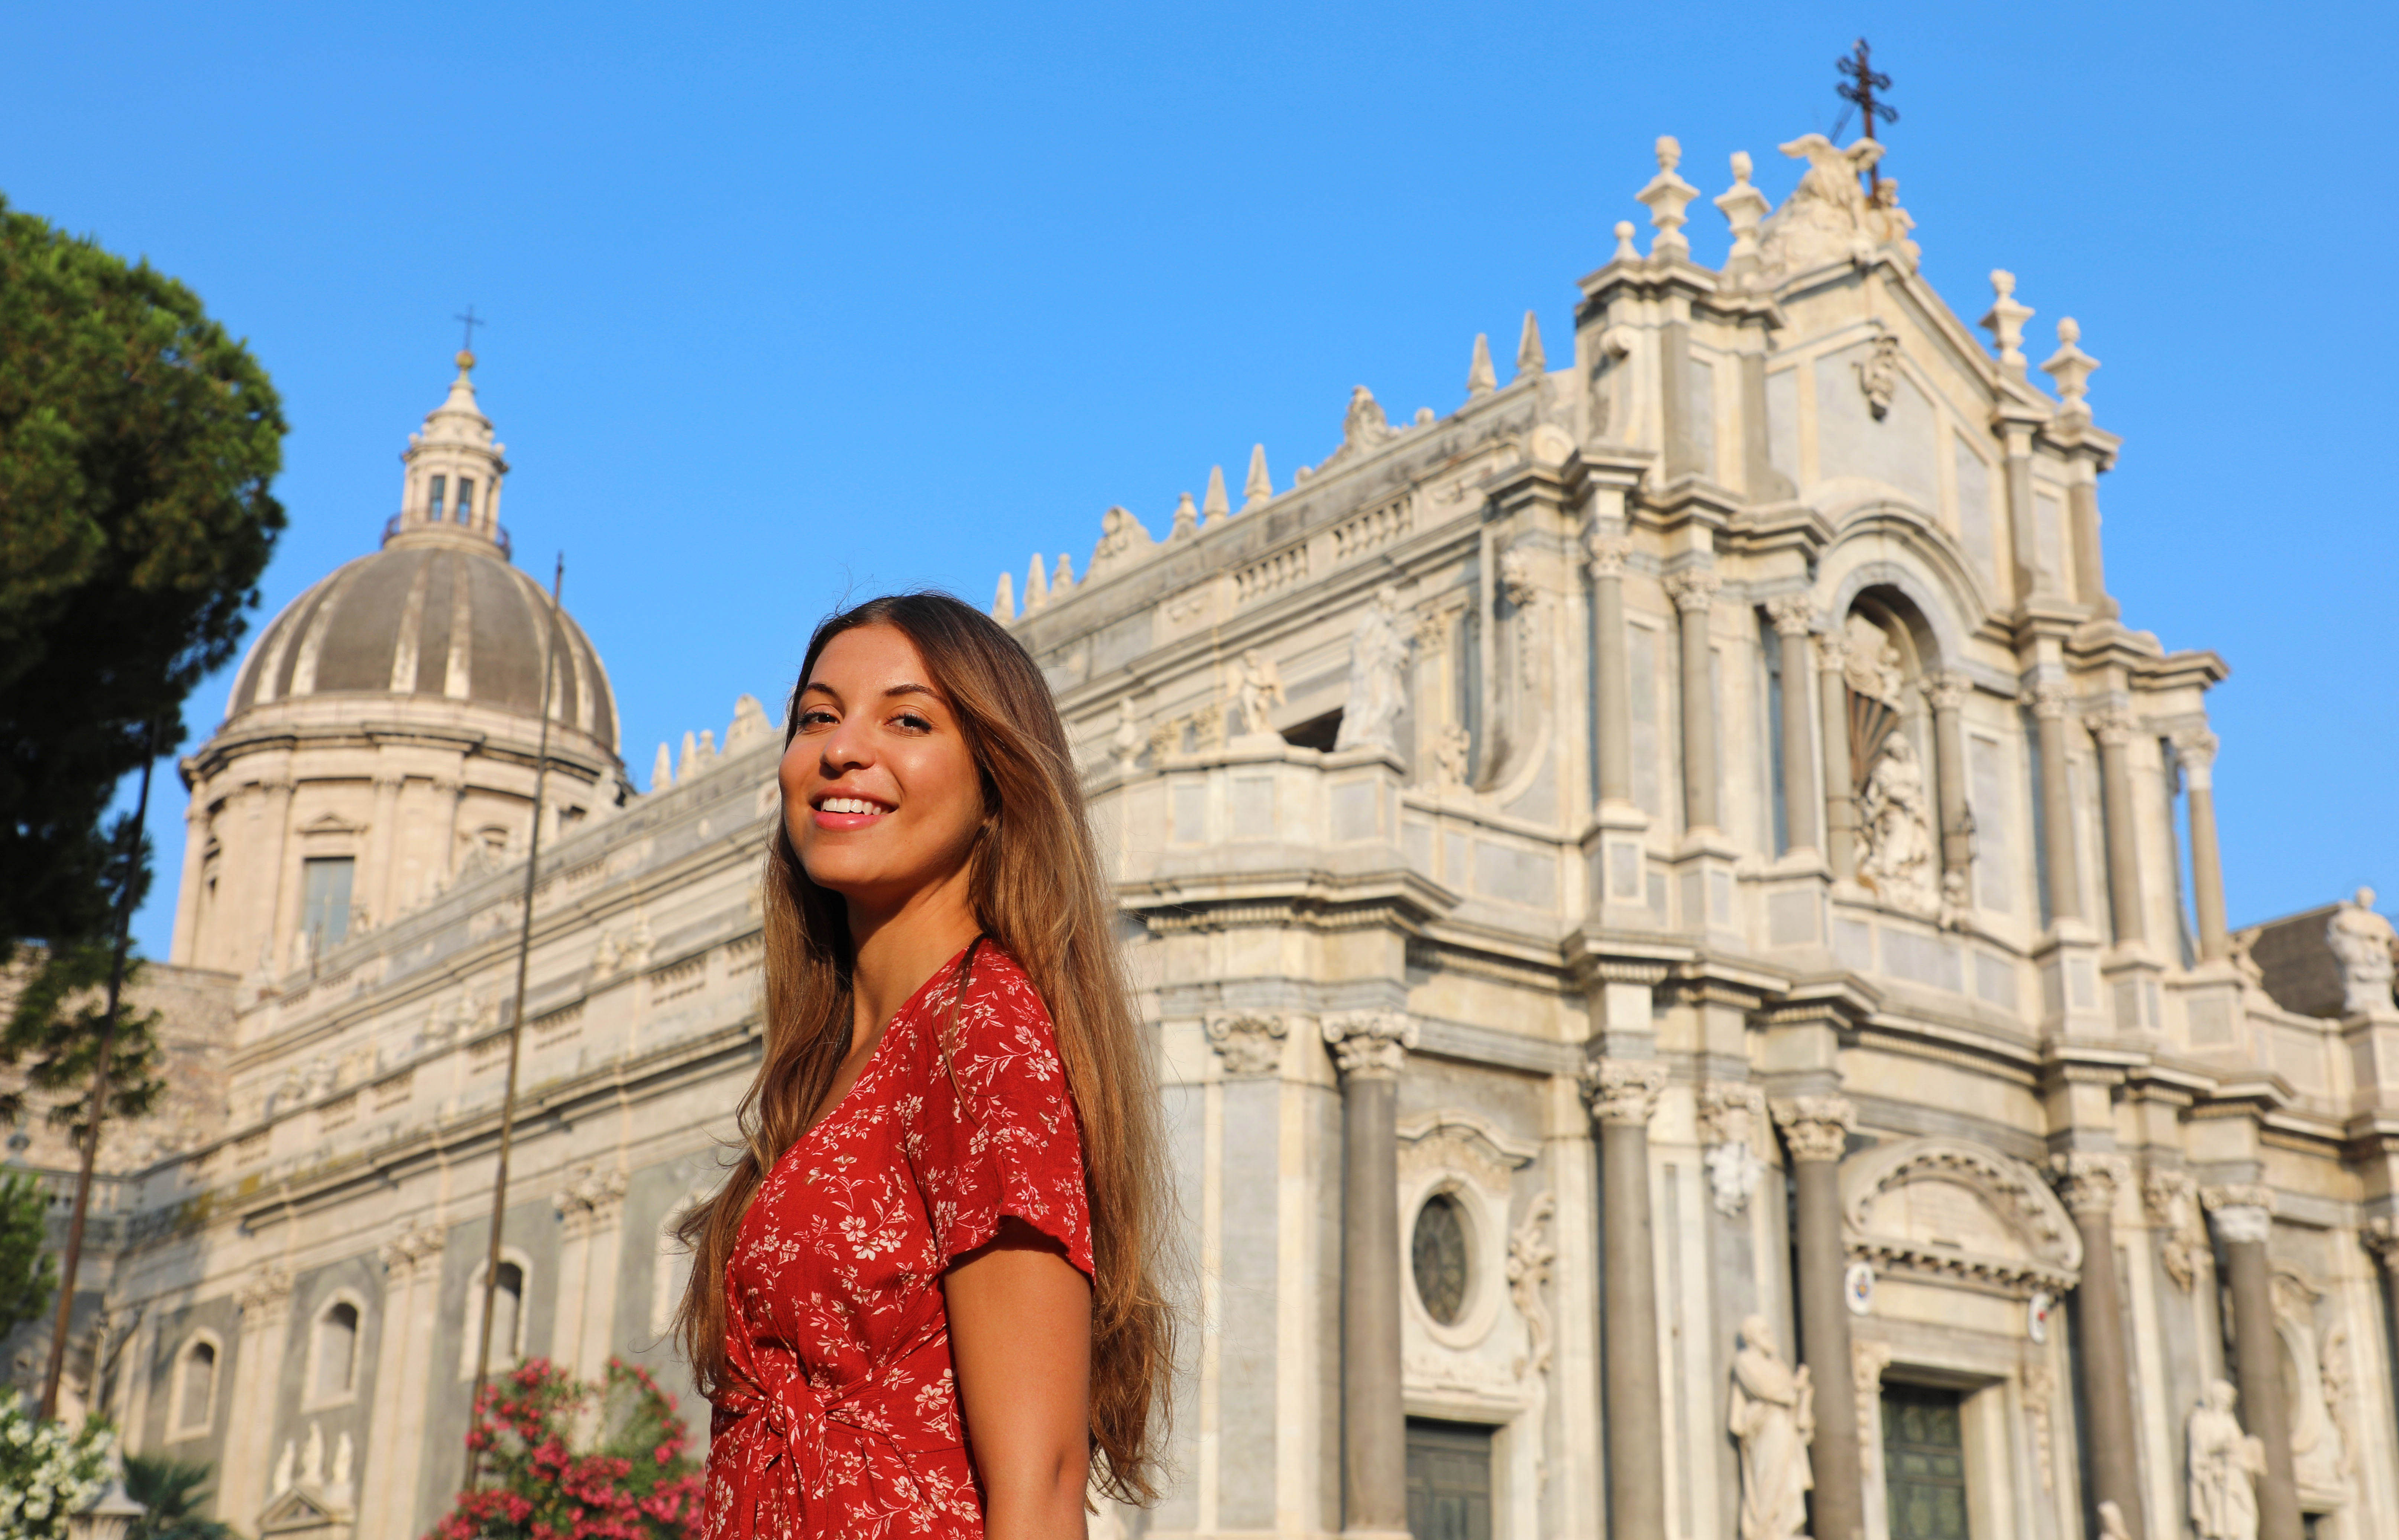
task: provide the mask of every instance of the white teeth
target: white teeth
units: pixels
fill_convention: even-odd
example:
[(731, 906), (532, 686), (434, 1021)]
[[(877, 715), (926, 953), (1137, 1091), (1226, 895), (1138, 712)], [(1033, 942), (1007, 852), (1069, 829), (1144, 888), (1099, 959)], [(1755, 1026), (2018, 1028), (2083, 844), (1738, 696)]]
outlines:
[(840, 797), (825, 798), (820, 805), (822, 811), (839, 814), (872, 814), (882, 811), (877, 805), (863, 799)]

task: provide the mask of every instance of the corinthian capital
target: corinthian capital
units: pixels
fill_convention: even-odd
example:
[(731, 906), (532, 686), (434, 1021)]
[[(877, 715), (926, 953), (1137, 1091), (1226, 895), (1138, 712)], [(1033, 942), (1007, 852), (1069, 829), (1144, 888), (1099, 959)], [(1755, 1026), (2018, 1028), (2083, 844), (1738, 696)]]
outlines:
[(2264, 1243), (2270, 1234), (2272, 1212), (2272, 1192), (2265, 1184), (2230, 1184), (2202, 1188), (2200, 1196), (2219, 1237), (2228, 1244)]
[(1815, 616), (1814, 605), (1809, 596), (1804, 593), (1794, 593), (1774, 597), (1767, 601), (1767, 608), (1775, 630), (1781, 636), (1805, 635), (1811, 629)]
[(2212, 765), (2219, 746), (2217, 736), (2202, 726), (2175, 731), (2171, 740), (2189, 777), (2189, 785), (2195, 790), (2207, 789), (2211, 786)]
[(1972, 687), (1963, 672), (1952, 669), (1934, 673), (1922, 680), (1921, 688), (1929, 703), (1936, 712), (1954, 711), (1961, 706)]
[(1828, 674), (1845, 674), (1852, 651), (1847, 637), (1837, 628), (1818, 635), (1816, 639), (1820, 671)]
[(2367, 1220), (2361, 1229), (2360, 1240), (2379, 1258), (2385, 1269), (2395, 1280), (2399, 1280), (2399, 1219), (2385, 1215)]
[(1595, 579), (1620, 577), (1633, 544), (1628, 535), (1614, 533), (1594, 531), (1585, 536), (1584, 546), (1590, 575)]
[(236, 1292), (236, 1304), (241, 1314), (241, 1329), (246, 1332), (266, 1329), (278, 1325), (287, 1318), (293, 1280), (288, 1270), (267, 1263), (259, 1266)]
[(2064, 682), (2055, 681), (2043, 681), (2034, 684), (2030, 691), (2032, 708), (2037, 718), (2053, 719), (2062, 718), (2071, 698), (2071, 691)]
[(1280, 1069), (1289, 1025), (1281, 1015), (1273, 1013), (1250, 1013), (1212, 1016), (1206, 1020), (1204, 1030), (1228, 1077), (1244, 1077), (1275, 1074)]
[(1593, 1118), (1603, 1123), (1620, 1126), (1646, 1126), (1654, 1114), (1668, 1074), (1664, 1065), (1653, 1061), (1601, 1058), (1588, 1060), (1579, 1073), (1581, 1090)]
[(2053, 1155), (2049, 1171), (2068, 1210), (2075, 1214), (2111, 1214), (2119, 1189), (2130, 1181), (2130, 1164), (2122, 1157), (2112, 1154), (2076, 1152)]
[(1775, 1121), (1782, 1129), (1794, 1161), (1837, 1161), (1845, 1151), (1847, 1137), (1857, 1122), (1854, 1106), (1845, 1096), (1825, 1094), (1775, 1100), (1770, 1105)]
[(1331, 1013), (1322, 1018), (1321, 1030), (1342, 1076), (1396, 1078), (1403, 1069), (1406, 1052), (1417, 1044), (1417, 1026), (1412, 1018), (1402, 1012), (1365, 1010)]
[(1684, 613), (1705, 612), (1711, 607), (1715, 596), (1721, 587), (1721, 577), (1713, 569), (1701, 568), (1687, 570), (1672, 574), (1663, 580), (1664, 589), (1679, 610)]
[(2086, 727), (2104, 748), (2121, 749), (2130, 742), (2135, 727), (2133, 717), (2121, 710), (2110, 708), (2087, 713), (2083, 719)]

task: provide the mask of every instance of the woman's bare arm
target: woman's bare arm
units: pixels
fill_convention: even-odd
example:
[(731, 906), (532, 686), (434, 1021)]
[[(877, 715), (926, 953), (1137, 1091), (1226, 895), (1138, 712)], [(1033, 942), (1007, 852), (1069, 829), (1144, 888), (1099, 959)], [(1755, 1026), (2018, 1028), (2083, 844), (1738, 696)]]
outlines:
[(1086, 1533), (1084, 1504), (1089, 1465), (1090, 1284), (1056, 1242), (1018, 1218), (1004, 1217), (996, 1239), (956, 1262), (944, 1277), (953, 1357), (970, 1450), (984, 1489), (988, 1540), (1081, 1540)]

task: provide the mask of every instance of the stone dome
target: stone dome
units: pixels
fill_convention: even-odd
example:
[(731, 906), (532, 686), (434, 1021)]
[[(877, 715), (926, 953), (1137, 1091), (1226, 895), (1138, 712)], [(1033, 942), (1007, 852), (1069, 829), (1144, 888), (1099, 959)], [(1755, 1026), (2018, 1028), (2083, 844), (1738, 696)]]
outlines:
[[(263, 630), (237, 675), (227, 709), (228, 723), (275, 703), (338, 694), (425, 696), (483, 704), (537, 719), (541, 707), (542, 619), (549, 604), (544, 588), (492, 548), (410, 538), (402, 531), (384, 549), (346, 563), (303, 593)], [(598, 654), (581, 628), (562, 612), (553, 721), (582, 732), (614, 752), (619, 740), (613, 692)]]

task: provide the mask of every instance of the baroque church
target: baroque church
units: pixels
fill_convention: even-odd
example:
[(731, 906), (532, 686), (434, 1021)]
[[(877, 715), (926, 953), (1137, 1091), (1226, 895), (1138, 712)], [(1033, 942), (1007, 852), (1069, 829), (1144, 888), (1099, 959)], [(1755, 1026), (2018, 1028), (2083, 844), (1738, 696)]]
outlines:
[[(1155, 1510), (1097, 1513), (1094, 1534), (1869, 1540), (2367, 1540), (2398, 1533), (2399, 1026), (2389, 926), (2368, 895), (2243, 931), (2227, 925), (2206, 700), (2226, 665), (2128, 626), (2106, 586), (2098, 484), (2116, 459), (2073, 320), (2040, 363), (2008, 273), (1972, 325), (1931, 288), (1875, 142), (1783, 144), (1805, 172), (1778, 209), (1733, 156), (1722, 269), (1693, 261), (1685, 222), (1701, 197), (1668, 138), (1555, 350), (1528, 315), (1506, 385), (1477, 337), (1460, 405), (1395, 422), (1362, 385), (1329, 455), (1278, 480), (1261, 447), (1236, 506), (1220, 472), (1159, 531), (1113, 507), (1088, 559), (1038, 557), (993, 608), (1046, 669), (1078, 748), (1155, 1048), (1191, 1267), (1168, 1494)], [(715, 1179), (732, 1112), (760, 1054), (759, 866), (777, 812), (778, 725), (753, 698), (632, 787), (600, 650), (510, 559), (500, 509), (508, 467), (461, 355), (456, 380), (404, 452), (403, 498), (377, 549), (325, 576), (257, 633), (217, 729), (182, 765), (191, 802), (171, 962), (151, 977), (180, 1036), (169, 1114), (111, 1141), (74, 1356), (75, 1395), (118, 1417), (133, 1448), (215, 1465), (214, 1512), (247, 1532), (295, 1540), (413, 1540), (460, 1484), (533, 817), (542, 817), (495, 1351), (598, 1374), (611, 1355), (651, 1365), (705, 1426), (664, 1334), (687, 1266), (666, 1228)]]

